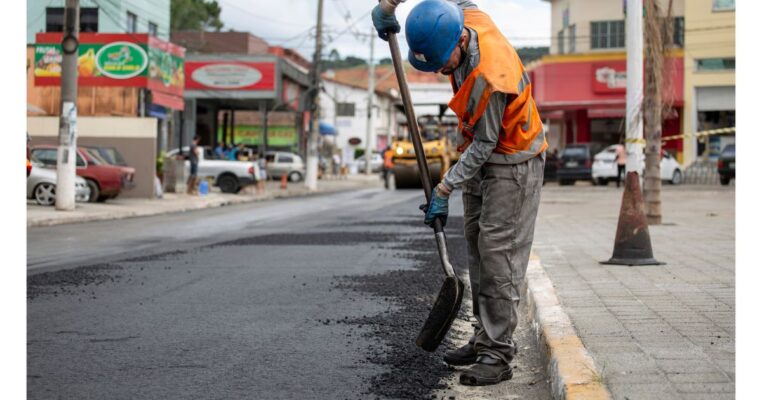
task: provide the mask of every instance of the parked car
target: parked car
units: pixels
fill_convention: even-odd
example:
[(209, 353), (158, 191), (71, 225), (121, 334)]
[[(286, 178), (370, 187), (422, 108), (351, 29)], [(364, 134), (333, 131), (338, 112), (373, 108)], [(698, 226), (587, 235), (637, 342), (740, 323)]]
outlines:
[[(260, 171), (254, 161), (242, 161), (217, 159), (212, 149), (204, 146), (199, 146), (203, 151), (200, 152), (198, 165), (198, 178), (201, 179), (211, 178), (216, 186), (224, 193), (237, 193), (246, 185), (254, 183), (256, 174)], [(185, 167), (189, 172), (190, 166), (190, 162), (187, 158), (191, 148), (187, 146), (183, 148), (183, 154), (186, 156)], [(174, 149), (166, 153), (167, 157), (173, 157), (179, 155), (179, 149)]]
[[(592, 170), (592, 178), (596, 184), (603, 185), (616, 181), (618, 170), (616, 160), (616, 149), (617, 145), (612, 145), (595, 155)], [(683, 168), (672, 155), (672, 154), (664, 150), (660, 163), (660, 171), (661, 179), (676, 185), (682, 183), (684, 174)], [(640, 172), (640, 176), (644, 176), (645, 160), (645, 155), (641, 154), (641, 164), (643, 168)]]
[[(384, 162), (382, 154), (374, 152), (371, 157), (371, 172), (381, 172)], [(366, 169), (365, 155), (361, 155), (354, 160), (354, 162), (357, 166), (358, 173), (364, 173)]]
[(546, 158), (544, 167), (544, 171), (543, 186), (546, 182), (557, 181), (557, 173), (559, 166), (560, 160), (556, 154), (550, 152), (546, 153)]
[(292, 182), (298, 182), (303, 179), (305, 172), (305, 165), (301, 157), (297, 154), (286, 152), (269, 152), (266, 154), (267, 170), (268, 176), (278, 179), (285, 175)]
[[(44, 165), (32, 159), (31, 163), (33, 167), (27, 181), (27, 198), (35, 200), (38, 204), (47, 206), (55, 203), (56, 188), (57, 182), (57, 170), (42, 167)], [(75, 201), (87, 202), (89, 200), (90, 190), (86, 182), (82, 177), (75, 176)]]
[[(123, 184), (127, 179), (124, 172), (121, 167), (97, 163), (88, 163), (84, 155), (84, 149), (78, 147), (77, 156), (77, 163), (76, 172), (78, 176), (84, 178), (90, 190), (89, 202), (94, 202), (98, 201), (100, 202), (115, 198), (119, 195), (123, 187)], [(57, 147), (49, 145), (37, 146), (32, 149), (32, 155), (43, 165), (47, 168), (56, 168), (57, 160)]]
[(599, 151), (602, 146), (597, 143), (576, 143), (574, 144), (569, 144), (561, 153), (557, 175), (560, 185), (572, 185), (577, 181), (592, 181), (592, 171), (593, 155)]
[(135, 185), (134, 179), (135, 169), (127, 165), (124, 160), (115, 148), (111, 147), (89, 146), (85, 146), (81, 148), (83, 151), (83, 155), (88, 163), (103, 165), (110, 165), (118, 167), (123, 171), (123, 182), (122, 187), (125, 189), (132, 189)]
[(735, 144), (729, 144), (724, 147), (719, 157), (717, 164), (717, 169), (720, 176), (720, 181), (722, 185), (729, 185), (731, 179), (735, 179)]

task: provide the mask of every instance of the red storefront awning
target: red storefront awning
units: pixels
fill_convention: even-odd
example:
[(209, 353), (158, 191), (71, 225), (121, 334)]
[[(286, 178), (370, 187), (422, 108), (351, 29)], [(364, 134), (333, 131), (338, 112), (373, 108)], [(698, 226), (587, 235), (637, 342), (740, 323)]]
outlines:
[[(626, 83), (626, 58), (624, 53), (618, 54), (598, 54), (555, 56), (546, 57), (530, 71), (534, 98), (541, 113), (546, 113), (548, 118), (563, 111), (587, 109), (590, 118), (611, 118), (624, 116)], [(665, 62), (665, 73), (669, 83), (663, 92), (665, 98), (670, 98), (676, 107), (681, 107), (683, 103), (683, 60), (682, 53), (668, 58)]]
[(182, 97), (161, 93), (163, 92), (154, 91), (151, 93), (152, 103), (155, 104), (172, 109), (181, 111), (184, 110), (184, 101)]

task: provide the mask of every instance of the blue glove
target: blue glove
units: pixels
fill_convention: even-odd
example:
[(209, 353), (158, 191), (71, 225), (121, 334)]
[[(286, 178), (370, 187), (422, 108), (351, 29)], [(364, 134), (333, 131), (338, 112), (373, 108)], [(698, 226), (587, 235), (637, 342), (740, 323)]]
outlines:
[(388, 15), (381, 9), (380, 5), (376, 5), (371, 14), (374, 26), (377, 31), (380, 38), (388, 42), (388, 32), (398, 33), (402, 30), (394, 14)]
[(432, 190), (431, 200), (428, 205), (421, 205), (419, 208), (425, 212), (424, 224), (434, 228), (434, 222), (437, 217), (442, 221), (443, 228), (446, 224), (448, 215), (449, 201), (449, 197), (440, 197), (437, 193), (436, 188)]

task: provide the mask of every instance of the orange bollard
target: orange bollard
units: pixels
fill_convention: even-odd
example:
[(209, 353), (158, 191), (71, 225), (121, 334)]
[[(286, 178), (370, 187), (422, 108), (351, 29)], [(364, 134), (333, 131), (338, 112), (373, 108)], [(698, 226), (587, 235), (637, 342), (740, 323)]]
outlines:
[(280, 188), (283, 189), (287, 189), (287, 177), (286, 175), (282, 175), (281, 179)]

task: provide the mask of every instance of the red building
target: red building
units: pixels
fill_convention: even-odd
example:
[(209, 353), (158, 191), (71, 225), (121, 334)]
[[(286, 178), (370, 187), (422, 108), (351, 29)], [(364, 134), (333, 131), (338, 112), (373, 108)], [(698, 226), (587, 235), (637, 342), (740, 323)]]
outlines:
[[(626, 54), (622, 52), (551, 55), (528, 66), (533, 84), (533, 94), (543, 120), (549, 130), (548, 138), (551, 149), (562, 149), (569, 143), (598, 142), (608, 144), (618, 143), (625, 133)], [(684, 68), (682, 51), (676, 51), (665, 61), (665, 80), (668, 84), (663, 91), (665, 101), (671, 102), (672, 106), (663, 123), (663, 136), (680, 134), (683, 112), (683, 74)], [(675, 153), (682, 152), (682, 141), (670, 141), (665, 148)]]

